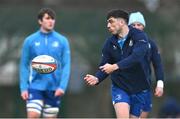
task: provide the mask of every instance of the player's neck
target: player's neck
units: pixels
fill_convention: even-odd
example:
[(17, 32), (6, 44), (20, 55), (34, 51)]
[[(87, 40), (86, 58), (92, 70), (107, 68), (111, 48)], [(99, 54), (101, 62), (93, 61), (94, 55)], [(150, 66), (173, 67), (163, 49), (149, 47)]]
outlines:
[(128, 26), (124, 25), (121, 31), (118, 35), (118, 38), (125, 38), (123, 37), (127, 36), (128, 32), (129, 34), (129, 30)]
[(45, 34), (47, 34), (51, 32), (53, 30), (48, 30), (41, 28), (40, 27), (40, 31)]

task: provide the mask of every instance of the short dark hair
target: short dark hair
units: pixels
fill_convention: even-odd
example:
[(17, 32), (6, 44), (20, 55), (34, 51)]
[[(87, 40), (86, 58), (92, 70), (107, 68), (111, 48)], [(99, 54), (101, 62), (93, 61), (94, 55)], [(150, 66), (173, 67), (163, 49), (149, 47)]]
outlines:
[(126, 22), (127, 24), (129, 20), (129, 13), (123, 10), (119, 9), (112, 9), (114, 10), (110, 10), (107, 15), (107, 21), (110, 17), (119, 18), (123, 18)]
[(40, 10), (37, 17), (38, 17), (38, 20), (42, 20), (43, 16), (46, 14), (47, 14), (53, 19), (55, 19), (56, 15), (54, 11), (55, 10), (53, 10), (49, 8), (44, 8), (40, 9)]

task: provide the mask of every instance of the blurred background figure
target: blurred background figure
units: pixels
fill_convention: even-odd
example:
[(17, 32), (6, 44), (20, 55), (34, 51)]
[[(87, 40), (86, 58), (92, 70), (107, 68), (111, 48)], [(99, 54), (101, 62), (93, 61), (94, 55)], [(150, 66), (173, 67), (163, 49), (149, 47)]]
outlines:
[[(160, 52), (158, 49), (157, 45), (154, 40), (153, 40), (149, 37), (148, 36), (149, 43), (150, 53), (149, 51), (150, 59), (149, 57), (150, 62), (149, 66), (150, 70), (150, 76), (149, 81), (151, 85), (152, 82), (152, 78), (151, 73), (152, 73), (151, 65), (152, 63), (152, 67), (155, 73), (156, 83), (157, 81), (154, 95), (157, 97), (161, 97), (163, 95), (164, 91), (164, 73), (161, 59)], [(144, 31), (146, 24), (143, 14), (140, 12), (135, 12), (130, 14), (129, 23), (131, 26), (142, 31)], [(145, 103), (142, 108), (141, 118), (147, 118), (149, 113), (152, 109), (152, 93), (151, 88), (150, 90), (146, 92), (146, 98)]]
[(174, 97), (167, 97), (163, 102), (162, 106), (160, 107), (159, 114), (159, 118), (180, 118), (180, 103), (178, 102), (177, 101)]
[[(69, 80), (70, 70), (70, 49), (68, 39), (64, 36), (54, 30), (56, 14), (55, 11), (49, 8), (43, 8), (39, 10), (37, 17), (40, 26), (39, 30), (27, 37), (24, 41), (22, 48), (20, 63), (20, 73), (19, 71), (20, 79), (20, 84), (21, 96), (24, 101), (26, 101), (27, 114), (27, 118), (40, 118), (41, 116), (45, 118), (56, 118), (58, 114), (61, 100), (66, 91)], [(47, 62), (54, 61), (55, 63), (51, 62), (50, 65), (54, 65), (56, 67), (54, 71), (50, 72), (46, 69), (44, 70), (42, 65), (38, 66), (39, 68), (34, 69), (32, 63), (34, 59), (42, 59), (37, 61), (44, 65), (47, 64), (43, 62), (39, 62), (47, 60)], [(47, 58), (52, 58), (48, 61)], [(35, 65), (37, 66), (37, 62)]]

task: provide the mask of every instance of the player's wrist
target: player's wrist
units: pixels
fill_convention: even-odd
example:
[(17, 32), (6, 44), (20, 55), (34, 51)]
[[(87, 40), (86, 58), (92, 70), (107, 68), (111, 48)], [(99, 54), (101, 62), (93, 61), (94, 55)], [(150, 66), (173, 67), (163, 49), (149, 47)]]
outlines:
[(162, 80), (158, 80), (157, 83), (157, 87), (164, 88), (164, 82)]
[(96, 84), (99, 82), (99, 79), (96, 77), (95, 76)]
[(113, 69), (115, 70), (119, 69), (119, 66), (117, 64), (113, 64)]
[(58, 90), (62, 92), (66, 92), (61, 88), (60, 87), (56, 90)]

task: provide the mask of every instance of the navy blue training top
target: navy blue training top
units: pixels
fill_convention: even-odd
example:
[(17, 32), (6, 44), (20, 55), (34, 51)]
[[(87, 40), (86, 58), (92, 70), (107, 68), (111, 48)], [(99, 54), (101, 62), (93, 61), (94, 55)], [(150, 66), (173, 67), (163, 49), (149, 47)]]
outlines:
[[(107, 63), (111, 64), (115, 64), (116, 63), (119, 67), (119, 69), (115, 71), (110, 74), (111, 76), (112, 83), (125, 91), (130, 94), (134, 94), (150, 88), (150, 51), (149, 44), (147, 36), (144, 32), (134, 28), (130, 27), (129, 28), (129, 32), (126, 40), (122, 48), (119, 46), (118, 41), (118, 37), (115, 35), (113, 35), (106, 40), (103, 47), (102, 52), (102, 56), (101, 60), (100, 65), (101, 66)], [(100, 80), (98, 84), (104, 80), (108, 75), (100, 70), (99, 69), (96, 73), (96, 77)]]

